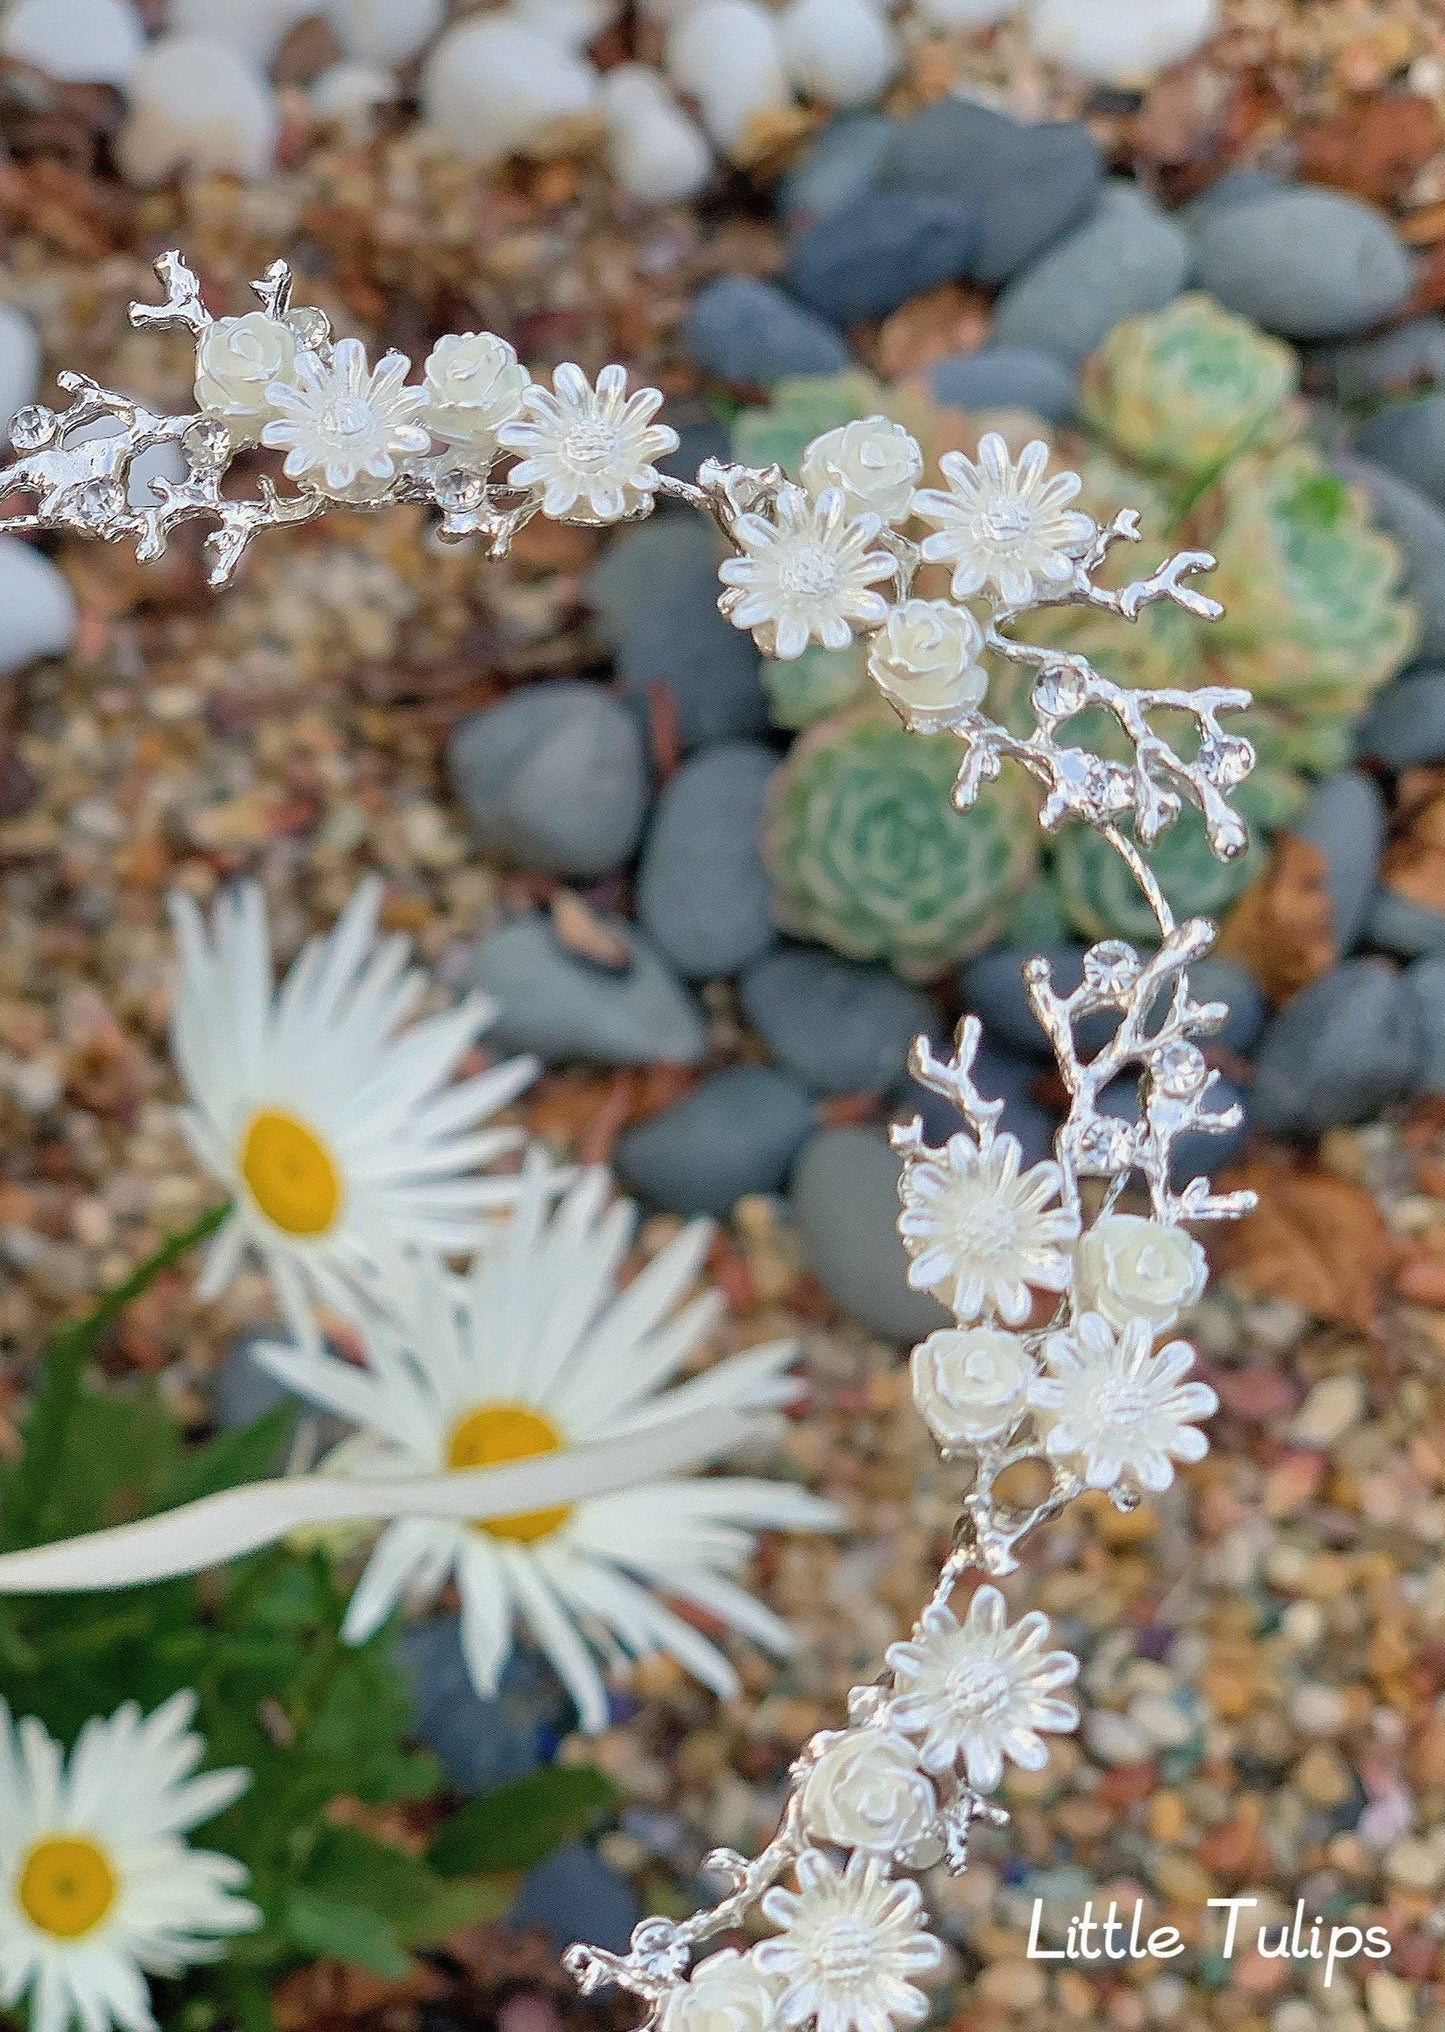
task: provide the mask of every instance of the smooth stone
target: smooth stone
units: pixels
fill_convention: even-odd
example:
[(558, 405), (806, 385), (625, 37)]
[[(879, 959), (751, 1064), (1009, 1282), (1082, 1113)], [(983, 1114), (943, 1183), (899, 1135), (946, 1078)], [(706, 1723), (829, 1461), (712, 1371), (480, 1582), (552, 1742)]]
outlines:
[(599, 631), (612, 654), (616, 674), (627, 691), (645, 698), (651, 685), (662, 684), (676, 710), (678, 737), (684, 752), (769, 731), (768, 699), (761, 683), (759, 655), (748, 633), (734, 628), (717, 610), (719, 550), (706, 524), (696, 514), (657, 517), (615, 539), (585, 582), (584, 595), (597, 610)]
[(0, 678), (38, 659), (65, 654), (73, 643), (77, 624), (77, 605), (67, 579), (47, 556), (19, 538), (0, 536)]
[(455, 19), (434, 44), (422, 67), (418, 90), (425, 124), (459, 158), (480, 168), (496, 166), (515, 153), (555, 153), (572, 136), (591, 130), (599, 117), (599, 78), (591, 64), (543, 32), (501, 12)]
[(1430, 498), (1437, 507), (1445, 508), (1445, 390), (1393, 403), (1380, 410), (1363, 425), (1356, 438), (1357, 453), (1411, 485)]
[(839, 116), (825, 126), (780, 181), (777, 196), (778, 213), (792, 228), (831, 217), (875, 188), (896, 124), (882, 113), (866, 112)]
[(1377, 759), (1395, 770), (1445, 761), (1445, 668), (1425, 667), (1406, 672), (1377, 693), (1356, 737), (1360, 753)]
[(640, 836), (648, 802), (648, 769), (636, 718), (624, 704), (592, 682), (554, 680), (518, 688), (494, 705), (458, 724), (447, 746), (447, 769), (451, 784), (482, 850), (502, 854), (522, 867), (591, 879), (613, 872), (631, 858)]
[(912, 1289), (906, 1281), (909, 1259), (897, 1231), (899, 1160), (879, 1131), (855, 1127), (819, 1129), (804, 1146), (794, 1171), (791, 1206), (802, 1233), (809, 1265), (833, 1301), (885, 1338), (910, 1342), (949, 1322), (951, 1316), (929, 1294)]
[(1382, 887), (1375, 891), (1370, 901), (1365, 924), (1365, 936), (1368, 943), (1403, 958), (1410, 959), (1445, 950), (1445, 911), (1436, 910)]
[(1411, 485), (1374, 464), (1352, 454), (1337, 453), (1331, 456), (1330, 465), (1340, 476), (1364, 488), (1378, 520), (1399, 546), (1404, 564), (1402, 588), (1419, 611), (1421, 634), (1414, 653), (1418, 659), (1445, 658), (1445, 513)]
[(228, 1432), (251, 1426), (284, 1403), (298, 1404), (295, 1395), (255, 1358), (254, 1350), (272, 1337), (262, 1333), (245, 1333), (232, 1340), (207, 1382), (212, 1421), (219, 1431)]
[[(691, 481), (704, 461), (711, 457), (727, 462), (731, 459), (731, 435), (724, 423), (700, 404), (692, 405), (682, 401), (669, 410), (670, 420), (679, 437), (678, 449), (655, 460), (658, 470), (673, 477)], [(659, 506), (662, 513), (688, 517), (694, 512), (683, 503), (661, 502)]]
[(608, 130), (607, 167), (623, 190), (645, 204), (678, 204), (696, 197), (710, 181), (714, 170), (713, 150), (701, 129), (679, 105), (658, 73), (639, 62), (616, 65), (602, 77), (601, 94)]
[[(1000, 1126), (1019, 1142), (1026, 1165), (1051, 1157), (1059, 1117), (1035, 1099), (1032, 1090), (1041, 1070), (1038, 1064), (998, 1050), (985, 1041), (976, 1054), (972, 1076), (985, 1099), (1004, 1099), (1005, 1109)], [(940, 1147), (950, 1136), (967, 1129), (962, 1118), (949, 1100), (907, 1075), (892, 1095), (891, 1121), (905, 1122), (921, 1117), (927, 1142)]]
[(1073, 419), (1076, 381), (1073, 372), (1050, 352), (1019, 346), (989, 345), (975, 352), (946, 359), (933, 366), (929, 376), (934, 396), (943, 404), (969, 412), (1002, 408), (1023, 409), (1049, 422), (1066, 423)]
[(572, 1841), (559, 1848), (525, 1875), (508, 1919), (512, 1928), (539, 1927), (557, 1952), (576, 1940), (620, 1954), (627, 1952), (632, 1930), (642, 1916), (641, 1903), (631, 1883), (584, 1844)]
[(1420, 1082), (1421, 1091), (1434, 1095), (1445, 1094), (1445, 954), (1432, 954), (1418, 959), (1406, 968), (1404, 978), (1414, 1004), (1423, 1040), (1423, 1055)]
[(778, 764), (776, 752), (760, 743), (721, 743), (688, 760), (668, 782), (658, 800), (644, 846), (636, 886), (637, 917), (650, 938), (687, 979), (702, 980), (736, 973), (776, 944), (770, 885), (760, 854), (760, 828), (767, 787)]
[(254, 183), (271, 174), (281, 121), (278, 99), (260, 68), (222, 40), (193, 35), (165, 35), (150, 43), (127, 80), (127, 119), (115, 138), (115, 157), (127, 181), (142, 188), (153, 188), (177, 173), (232, 175)]
[(928, 995), (898, 980), (887, 968), (855, 962), (813, 946), (788, 946), (755, 962), (738, 983), (742, 1009), (779, 1063), (818, 1095), (881, 1091), (901, 1077), (914, 1038), (937, 1027), (937, 1009)]
[(1008, 280), (1091, 209), (1103, 179), (1103, 160), (1097, 143), (1082, 124), (1024, 122), (967, 98), (947, 95), (897, 125), (879, 180), (885, 189), (944, 193), (961, 200), (980, 226), (980, 239), (971, 270), (972, 278), (992, 285)]
[(627, 948), (631, 964), (616, 972), (579, 957), (560, 944), (549, 919), (539, 914), (505, 923), (483, 936), (468, 968), (464, 985), (486, 991), (499, 1007), (492, 1036), (498, 1044), (535, 1051), (550, 1065), (575, 1060), (604, 1065), (698, 1062), (706, 1050), (706, 1025), (699, 1005), (633, 926), (619, 917), (600, 920)]
[(1268, 1006), (1262, 989), (1253, 974), (1237, 962), (1221, 956), (1206, 955), (1190, 967), (1191, 993), (1199, 1003), (1215, 1001), (1226, 1003), (1229, 1013), (1219, 1031), (1209, 1040), (1203, 1040), (1206, 1046), (1212, 1042), (1246, 1057), (1251, 1052), (1268, 1019)]
[(833, 374), (848, 366), (850, 355), (839, 333), (768, 280), (746, 276), (722, 276), (707, 284), (695, 297), (687, 315), (683, 339), (695, 364), (724, 381), (741, 385), (767, 387), (786, 377)]
[(777, 12), (752, 0), (687, 0), (687, 4), (670, 8), (670, 23), (663, 58), (670, 81), (679, 93), (694, 100), (704, 129), (721, 150), (748, 153), (751, 135), (772, 116), (786, 114), (793, 105), (792, 89), (783, 65)]
[(1303, 339), (1346, 335), (1367, 328), (1394, 313), (1409, 295), (1413, 280), (1410, 256), (1382, 212), (1345, 194), (1313, 187), (1297, 187), (1236, 205), (1212, 208), (1200, 218), (1194, 231), (1196, 270), (1200, 284), (1226, 306), (1274, 332)]
[(1028, 35), (1035, 52), (1097, 83), (1130, 89), (1147, 84), (1161, 72), (1191, 56), (1219, 25), (1220, 0), (1034, 0), (1027, 14)]
[(459, 1618), (455, 1615), (434, 1615), (401, 1628), (396, 1652), (407, 1686), (417, 1738), (441, 1761), (450, 1784), (462, 1794), (477, 1794), (520, 1778), (551, 1757), (570, 1724), (567, 1699), (554, 1674), (535, 1654), (518, 1648), (508, 1657), (495, 1696), (483, 1697), (474, 1688), (461, 1648)]
[(778, 18), (778, 41), (784, 68), (797, 90), (814, 102), (839, 110), (855, 110), (874, 105), (899, 69), (899, 46), (887, 13), (872, 0), (788, 0)]
[(20, 308), (8, 303), (0, 303), (0, 428), (6, 429), (18, 409), (33, 400), (39, 381), (41, 361), (39, 341), (32, 321)]
[(1161, 309), (1181, 292), (1189, 279), (1193, 258), (1188, 236), (1135, 186), (1114, 181), (1106, 186), (1095, 212), (1008, 284), (995, 304), (990, 334), (998, 345), (1051, 353), (1075, 367), (1119, 324), (1136, 315)]
[(759, 1065), (738, 1065), (708, 1077), (683, 1098), (627, 1132), (616, 1145), (613, 1164), (625, 1184), (651, 1202), (676, 1213), (725, 1218), (741, 1196), (781, 1191), (798, 1151), (814, 1125), (814, 1109), (806, 1090), (780, 1070)]
[(1356, 769), (1338, 771), (1318, 782), (1303, 813), (1290, 825), (1290, 832), (1317, 848), (1326, 857), (1326, 887), (1330, 898), (1332, 929), (1337, 954), (1345, 955), (1356, 946), (1368, 907), (1387, 832), (1387, 811), (1383, 794), (1373, 779)]
[(267, 69), (283, 40), (300, 21), (318, 10), (311, 0), (246, 0), (243, 6), (235, 0), (166, 0), (165, 27), (170, 33), (196, 36), (225, 43), (260, 68)]
[(1369, 959), (1348, 960), (1301, 991), (1269, 1022), (1256, 1053), (1251, 1109), (1256, 1126), (1267, 1133), (1298, 1137), (1314, 1135), (1334, 1126), (1365, 1121), (1408, 1092), (1417, 1077), (1424, 1046), (1413, 1000), (1401, 974), (1388, 963)]
[(785, 287), (812, 310), (838, 327), (885, 317), (924, 290), (969, 273), (980, 235), (973, 213), (952, 196), (919, 192), (877, 192), (867, 194), (794, 236), (782, 270)]
[(70, 83), (91, 83), (122, 87), (146, 49), (145, 27), (138, 12), (127, 0), (20, 0), (6, 12), (0, 28), (0, 54), (34, 66), (54, 79)]
[(1337, 396), (1346, 403), (1411, 391), (1421, 386), (1445, 383), (1445, 317), (1424, 316), (1413, 318), (1378, 335), (1316, 350), (1312, 360), (1331, 376)]
[(446, 11), (445, 0), (323, 0), (321, 12), (346, 57), (389, 68), (407, 63), (421, 52), (441, 25)]
[(1290, 180), (1279, 173), (1252, 166), (1242, 166), (1225, 173), (1174, 214), (1179, 223), (1192, 233), (1209, 214), (1221, 212), (1296, 188)]

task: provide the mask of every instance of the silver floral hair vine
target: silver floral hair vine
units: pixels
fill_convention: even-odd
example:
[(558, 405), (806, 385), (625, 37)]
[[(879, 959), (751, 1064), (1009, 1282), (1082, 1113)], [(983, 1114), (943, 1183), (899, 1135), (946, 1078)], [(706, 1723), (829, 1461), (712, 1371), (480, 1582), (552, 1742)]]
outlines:
[[(1222, 610), (1192, 584), (1215, 560), (1186, 550), (1120, 590), (1099, 582), (1110, 552), (1141, 534), (1132, 510), (1101, 526), (1074, 507), (1079, 477), (1050, 471), (1043, 443), (1013, 455), (999, 434), (941, 460), (942, 486), (924, 487), (920, 448), (899, 424), (874, 416), (829, 431), (807, 447), (797, 475), (708, 459), (690, 481), (658, 470), (678, 436), (656, 419), (663, 398), (609, 365), (592, 382), (572, 364), (539, 383), (494, 334), (448, 335), (431, 350), (418, 385), (396, 352), (371, 367), (358, 340), (333, 340), (319, 311), (292, 308), (284, 263), (255, 285), (260, 310), (213, 319), (186, 264), (170, 253), (157, 262), (167, 301), (131, 307), (138, 326), (185, 326), (196, 338), (195, 412), (163, 417), (76, 374), (60, 376), (70, 407), (21, 411), (2, 498), (30, 497), (5, 525), (133, 540), (140, 558), (156, 557), (183, 520), (208, 520), (211, 582), (225, 583), (256, 533), (346, 507), (428, 501), (445, 539), (477, 538), (497, 557), (532, 516), (597, 526), (639, 519), (667, 496), (709, 513), (728, 543), (718, 606), (772, 658), (867, 638), (869, 675), (909, 729), (963, 745), (953, 802), (966, 809), (1010, 761), (1042, 785), (1042, 827), (1092, 826), (1123, 860), (1158, 925), (1150, 950), (1107, 938), (1088, 949), (1079, 986), (1063, 993), (1043, 957), (1024, 967), (1027, 992), (1069, 1097), (1052, 1159), (1031, 1165), (974, 1078), (981, 1026), (966, 1016), (947, 1057), (919, 1039), (912, 1072), (957, 1111), (961, 1127), (935, 1146), (919, 1118), (894, 1131), (909, 1279), (954, 1315), (911, 1353), (915, 1400), (964, 1489), (960, 1519), (929, 1602), (874, 1684), (853, 1690), (844, 1727), (815, 1734), (794, 1763), (780, 1830), (755, 1858), (714, 1852), (720, 1899), (685, 1920), (643, 1919), (624, 1954), (578, 1945), (565, 1958), (585, 1992), (620, 1985), (664, 2032), (765, 2032), (775, 2024), (868, 2032), (918, 2024), (942, 1946), (927, 1924), (919, 1872), (965, 1868), (971, 1826), (1007, 1820), (994, 1798), (1008, 1763), (1039, 1769), (1049, 1735), (1077, 1725), (1064, 1691), (1079, 1670), (1037, 1609), (1011, 1621), (997, 1581), (1015, 1571), (1022, 1542), (1089, 1488), (1127, 1510), (1207, 1451), (1199, 1425), (1217, 1406), (1175, 1324), (1204, 1290), (1206, 1260), (1184, 1223), (1237, 1217), (1253, 1199), (1177, 1173), (1181, 1138), (1236, 1127), (1202, 1048), (1228, 1011), (1191, 995), (1189, 970), (1216, 935), (1204, 919), (1177, 920), (1146, 859), (1150, 846), (1191, 805), (1220, 859), (1242, 852), (1246, 830), (1229, 802), (1255, 757), (1221, 722), (1250, 703), (1238, 688), (1133, 688), (1108, 680), (1083, 655), (1028, 642), (1017, 625), (1040, 608), (1082, 606), (1131, 622), (1157, 601), (1209, 620)], [(77, 1584), (64, 1546), (0, 1559), (0, 1590)], [(187, 472), (140, 505), (128, 486), (135, 458), (162, 443), (178, 447)], [(244, 499), (222, 491), (238, 452), (282, 452), (290, 493), (264, 475)], [(1027, 714), (989, 715), (990, 662), (1025, 674)], [(89, 1541), (110, 1582), (138, 1578), (114, 1532)], [(1030, 1461), (1047, 1481), (1032, 1503), (1003, 1494), (1007, 1472)], [(951, 598), (914, 595), (924, 565), (947, 568)], [(1136, 1081), (1137, 1113), (1110, 1111), (1109, 1089)], [(1103, 1046), (1084, 1051), (1080, 1024), (1114, 1023)], [(122, 426), (108, 438), (82, 434), (104, 417)], [(754, 1943), (703, 1951), (727, 1933)], [(1148, 1200), (1122, 1203), (1137, 1178)], [(186, 1535), (173, 1511), (167, 1543)]]

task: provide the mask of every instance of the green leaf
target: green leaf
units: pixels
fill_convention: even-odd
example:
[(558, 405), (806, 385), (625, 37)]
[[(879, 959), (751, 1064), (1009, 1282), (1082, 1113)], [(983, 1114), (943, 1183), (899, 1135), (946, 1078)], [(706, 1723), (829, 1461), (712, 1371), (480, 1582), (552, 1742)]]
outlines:
[(374, 1913), (329, 1897), (302, 1885), (291, 1890), (286, 1902), (287, 1931), (295, 1945), (306, 1953), (333, 1958), (360, 1966), (383, 1978), (405, 1977), (412, 1964), (392, 1929)]
[(595, 1820), (615, 1806), (617, 1790), (602, 1770), (588, 1765), (550, 1765), (482, 1795), (459, 1810), (436, 1831), (428, 1851), (428, 1861), (440, 1874), (454, 1876), (529, 1869), (565, 1842), (586, 1834)]
[(207, 1444), (188, 1454), (165, 1490), (158, 1507), (168, 1509), (266, 1477), (275, 1472), (283, 1448), (290, 1435), (296, 1415), (296, 1406), (288, 1403), (280, 1405), (248, 1426), (218, 1435)]

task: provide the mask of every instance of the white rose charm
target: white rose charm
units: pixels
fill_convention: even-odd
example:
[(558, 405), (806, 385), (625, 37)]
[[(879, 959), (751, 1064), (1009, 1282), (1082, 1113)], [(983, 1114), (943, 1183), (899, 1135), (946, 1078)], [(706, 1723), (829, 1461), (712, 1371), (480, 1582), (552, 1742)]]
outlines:
[(1139, 1215), (1113, 1214), (1103, 1217), (1081, 1236), (1075, 1253), (1081, 1301), (1122, 1331), (1133, 1317), (1143, 1318), (1157, 1329), (1166, 1328), (1201, 1297), (1208, 1276), (1207, 1259), (1199, 1243), (1182, 1228), (1167, 1226)]
[(936, 1820), (937, 1804), (933, 1786), (920, 1767), (916, 1747), (895, 1730), (870, 1728), (834, 1734), (806, 1777), (802, 1798), (803, 1818), (812, 1838), (885, 1857), (909, 1852), (926, 1839)]
[(289, 382), (294, 376), (297, 347), (296, 337), (288, 325), (259, 311), (214, 320), (202, 333), (197, 344), (195, 395), (201, 410), (224, 423), (234, 445), (256, 444), (266, 422), (278, 413), (267, 392), (271, 382)]
[(1021, 1338), (991, 1326), (969, 1329), (938, 1329), (912, 1351), (911, 1368), (915, 1402), (937, 1440), (946, 1448), (981, 1443), (1005, 1435), (1025, 1405), (1028, 1388), (1038, 1373)]

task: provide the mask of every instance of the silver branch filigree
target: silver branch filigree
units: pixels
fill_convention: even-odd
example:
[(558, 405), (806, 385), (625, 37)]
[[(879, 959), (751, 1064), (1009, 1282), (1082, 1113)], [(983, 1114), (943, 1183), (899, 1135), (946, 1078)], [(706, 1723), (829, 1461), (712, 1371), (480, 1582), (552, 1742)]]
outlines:
[[(1205, 1259), (1184, 1224), (1237, 1217), (1252, 1197), (1176, 1176), (1181, 1138), (1237, 1126), (1202, 1048), (1227, 1011), (1192, 997), (1188, 971), (1215, 937), (1202, 918), (1178, 923), (1145, 855), (1188, 804), (1200, 811), (1212, 851), (1227, 860), (1247, 844), (1230, 800), (1254, 762), (1249, 744), (1220, 723), (1250, 702), (1238, 689), (1132, 689), (1103, 675), (1083, 656), (1029, 643), (1021, 629), (1036, 609), (1081, 605), (1130, 623), (1162, 600), (1205, 622), (1222, 610), (1192, 583), (1214, 560), (1186, 550), (1119, 591), (1096, 581), (1111, 548), (1141, 536), (1132, 510), (1099, 527), (1072, 507), (1078, 477), (1049, 473), (1042, 443), (1013, 458), (999, 436), (942, 460), (945, 490), (916, 489), (923, 459), (905, 430), (878, 416), (827, 434), (807, 449), (800, 475), (709, 460), (687, 481), (653, 463), (677, 445), (654, 390), (627, 391), (624, 370), (559, 367), (546, 388), (490, 333), (440, 340), (414, 386), (400, 354), (369, 367), (356, 340), (333, 340), (324, 315), (292, 306), (290, 271), (279, 261), (254, 286), (260, 312), (215, 320), (189, 267), (171, 253), (156, 263), (166, 301), (131, 308), (137, 326), (187, 329), (197, 341), (196, 411), (165, 417), (77, 375), (60, 376), (70, 406), (19, 412), (2, 500), (29, 499), (4, 525), (132, 540), (141, 558), (157, 557), (181, 522), (206, 519), (212, 582), (228, 580), (254, 536), (328, 511), (426, 500), (447, 539), (475, 538), (499, 558), (534, 515), (597, 526), (639, 519), (669, 497), (710, 515), (729, 545), (718, 606), (776, 657), (869, 637), (869, 673), (908, 727), (961, 743), (955, 803), (968, 807), (1010, 761), (1043, 785), (1042, 824), (1094, 826), (1132, 871), (1158, 926), (1150, 951), (1110, 938), (1088, 948), (1079, 986), (1063, 993), (1044, 957), (1025, 965), (1026, 989), (1069, 1098), (1052, 1159), (1031, 1165), (976, 1078), (981, 1025), (968, 1014), (947, 1056), (918, 1040), (911, 1070), (958, 1113), (959, 1130), (933, 1145), (918, 1118), (894, 1131), (909, 1280), (953, 1314), (910, 1357), (916, 1404), (961, 1480), (960, 1517), (931, 1598), (874, 1683), (853, 1691), (844, 1728), (815, 1733), (793, 1764), (779, 1832), (753, 1859), (717, 1850), (706, 1865), (722, 1886), (716, 1902), (685, 1919), (644, 1918), (624, 1954), (579, 1944), (565, 1958), (584, 1992), (621, 1987), (664, 2032), (708, 2032), (719, 2010), (742, 2032), (815, 2024), (827, 2032), (886, 2032), (919, 2022), (941, 1946), (925, 1924), (919, 1873), (965, 1868), (972, 1827), (1007, 1822), (994, 1797), (1008, 1762), (1041, 1766), (1048, 1737), (1078, 1720), (1062, 1693), (1079, 1669), (1036, 1610), (1011, 1623), (997, 1580), (1016, 1572), (1023, 1543), (1088, 1488), (1128, 1510), (1202, 1455), (1213, 1392), (1189, 1376), (1194, 1350), (1168, 1334), (1204, 1289)], [(1031, 730), (1015, 733), (985, 710), (991, 663), (1030, 669)], [(187, 471), (141, 506), (130, 498), (135, 459), (158, 446), (178, 447)], [(223, 492), (236, 460), (284, 453), (284, 470), (259, 475), (250, 493)], [(1068, 740), (1080, 715), (1101, 716), (1128, 760)], [(952, 567), (952, 601), (913, 597), (922, 564)], [(1004, 1478), (1029, 1464), (1038, 1495), (1003, 1494)], [(1107, 1105), (1121, 1080), (1138, 1088), (1132, 1119)], [(1081, 1049), (1080, 1023), (1113, 1022), (1104, 1044)], [(703, 1952), (723, 1934), (754, 1937), (745, 1951)], [(1189, 728), (1187, 753), (1156, 722)]]

